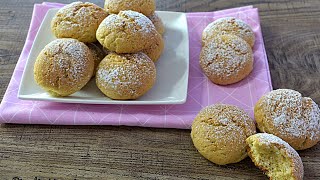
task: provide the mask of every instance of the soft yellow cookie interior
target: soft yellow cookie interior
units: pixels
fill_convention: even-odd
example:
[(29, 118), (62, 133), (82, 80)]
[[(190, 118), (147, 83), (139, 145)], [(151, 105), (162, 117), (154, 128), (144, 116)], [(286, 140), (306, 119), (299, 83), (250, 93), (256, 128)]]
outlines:
[(281, 179), (289, 180), (293, 180), (296, 178), (292, 177), (293, 171), (291, 167), (291, 163), (290, 158), (286, 155), (285, 151), (277, 148), (277, 146), (269, 146), (265, 144), (261, 143), (257, 141), (250, 141), (248, 144), (250, 148), (251, 152), (251, 156), (256, 165), (260, 167), (263, 170), (267, 170), (266, 172), (267, 176), (272, 177), (272, 179), (276, 179), (283, 180)]

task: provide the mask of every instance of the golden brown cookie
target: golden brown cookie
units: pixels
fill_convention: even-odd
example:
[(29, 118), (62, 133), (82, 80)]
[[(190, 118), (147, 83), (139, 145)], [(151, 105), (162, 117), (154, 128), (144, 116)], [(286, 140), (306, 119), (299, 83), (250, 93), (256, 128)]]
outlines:
[(108, 16), (100, 25), (97, 31), (96, 37), (101, 44), (106, 48), (117, 53), (134, 53), (140, 51), (149, 47), (154, 43), (155, 35), (157, 32), (153, 24), (147, 17), (140, 13), (133, 11), (121, 11), (118, 15), (114, 14)]
[(128, 10), (136, 11), (148, 16), (154, 13), (156, 6), (155, 0), (105, 0), (105, 8), (108, 12), (113, 14), (117, 14), (121, 11)]
[(256, 166), (266, 173), (266, 174), (270, 179), (289, 180), (302, 180), (304, 175), (304, 169), (302, 161), (299, 155), (288, 143), (284, 141), (280, 138), (271, 134), (264, 133), (261, 133), (250, 136), (246, 141), (248, 145), (248, 152), (249, 156), (252, 160)]
[(98, 68), (98, 66), (101, 61), (107, 54), (107, 53), (99, 43), (87, 43), (86, 45), (88, 46), (90, 50), (94, 60), (94, 71), (93, 75), (94, 77)]
[(256, 128), (253, 120), (242, 110), (235, 106), (229, 105), (218, 104), (211, 106), (207, 107), (200, 111), (196, 117), (192, 125), (191, 135), (194, 145), (197, 149), (199, 153), (212, 162), (220, 165), (224, 165), (238, 162), (244, 159), (247, 155), (246, 148), (246, 144), (245, 140), (250, 136), (256, 133)]
[(320, 111), (318, 106), (312, 99), (308, 97), (304, 97), (298, 92), (293, 90), (287, 89), (279, 89), (270, 92), (266, 95), (262, 96), (255, 106), (254, 111), (257, 125), (261, 132), (264, 132), (276, 135), (290, 144), (293, 148), (297, 150), (301, 150), (309, 148), (315, 145), (319, 142), (320, 138)]
[(165, 28), (163, 22), (160, 17), (159, 17), (157, 13), (153, 13), (153, 14), (147, 17), (151, 20), (155, 27), (159, 34), (160, 33), (162, 35), (164, 34), (165, 30)]
[(255, 35), (251, 27), (241, 20), (232, 17), (228, 17), (226, 18), (221, 18), (209, 24), (204, 30), (202, 35), (202, 39), (203, 45), (204, 45), (217, 35), (220, 34), (232, 34), (238, 36), (246, 41), (250, 46), (251, 47), (253, 47), (255, 42)]
[(213, 38), (202, 48), (200, 56), (200, 65), (204, 73), (213, 83), (221, 85), (226, 85), (235, 83), (240, 81), (249, 75), (253, 68), (253, 57), (252, 50), (248, 43), (239, 37), (234, 35), (228, 34), (223, 35), (218, 35)]
[(83, 43), (77, 40), (73, 39), (57, 39), (48, 44), (44, 48), (40, 53), (37, 58), (34, 67), (34, 76), (36, 83), (49, 93), (54, 96), (67, 96), (72, 94), (79, 90), (86, 85), (92, 76), (94, 68), (94, 61), (90, 51), (88, 47)]
[(154, 64), (150, 58), (146, 54), (139, 52), (141, 53), (129, 54), (121, 54), (111, 53), (104, 58), (101, 62), (98, 68), (96, 75), (96, 83), (99, 89), (107, 96), (112, 99), (124, 100), (135, 99), (139, 98), (152, 88), (156, 80), (156, 69)]
[(142, 51), (144, 53), (154, 62), (156, 62), (160, 57), (164, 49), (164, 41), (162, 37), (158, 32), (155, 36), (155, 40), (154, 44), (153, 44), (148, 48)]
[(51, 29), (54, 34), (57, 38), (73, 38), (83, 42), (93, 42), (97, 41), (96, 38), (96, 31), (98, 27), (102, 20), (106, 18), (108, 14), (105, 10), (94, 4), (88, 2), (82, 3), (84, 2), (74, 2), (60, 9), (54, 17), (51, 23)]

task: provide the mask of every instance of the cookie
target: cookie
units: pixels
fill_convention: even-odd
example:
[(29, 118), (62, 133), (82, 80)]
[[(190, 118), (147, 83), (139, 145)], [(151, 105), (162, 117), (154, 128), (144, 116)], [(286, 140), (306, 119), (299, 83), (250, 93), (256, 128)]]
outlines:
[(240, 81), (249, 75), (253, 68), (253, 57), (252, 50), (248, 43), (239, 37), (234, 35), (228, 34), (223, 35), (218, 35), (211, 39), (202, 49), (200, 55), (200, 65), (204, 73), (213, 83), (221, 85), (227, 85), (235, 83)]
[(155, 40), (155, 36), (157, 32), (153, 24), (147, 17), (140, 13), (133, 11), (121, 11), (118, 15), (114, 14), (108, 16), (100, 25), (97, 31), (96, 37), (101, 44), (107, 49), (113, 51), (117, 53), (135, 53), (143, 50), (149, 48), (153, 44)]
[(219, 165), (224, 165), (232, 163), (236, 163), (244, 159), (247, 155), (246, 148), (246, 144), (245, 140), (250, 136), (256, 133), (256, 128), (253, 120), (242, 110), (235, 106), (220, 104), (207, 107), (200, 111), (196, 117), (192, 125), (191, 136), (193, 142), (199, 153), (212, 162)]
[(94, 77), (98, 68), (98, 66), (101, 61), (107, 54), (107, 53), (99, 43), (88, 43), (85, 45), (87, 45), (91, 52), (92, 56), (94, 60), (94, 71), (93, 75)]
[(105, 0), (105, 8), (108, 12), (113, 14), (117, 14), (121, 11), (128, 10), (136, 11), (148, 16), (154, 13), (156, 6), (155, 0)]
[(49, 93), (54, 96), (67, 96), (72, 94), (76, 92), (86, 85), (91, 78), (93, 73), (94, 67), (94, 61), (90, 51), (88, 47), (83, 43), (77, 40), (73, 39), (57, 39), (48, 44), (44, 48), (40, 53), (37, 58), (34, 67), (34, 77), (37, 84)]
[(304, 97), (298, 92), (293, 90), (287, 89), (279, 89), (270, 92), (266, 95), (262, 96), (255, 106), (254, 111), (256, 121), (258, 127), (260, 131), (276, 135), (290, 144), (293, 148), (297, 150), (301, 150), (309, 148), (315, 145), (319, 142), (320, 138), (320, 111), (318, 106), (312, 99), (308, 97)]
[(154, 62), (156, 62), (160, 57), (164, 49), (164, 41), (162, 37), (158, 32), (155, 36), (155, 42), (148, 48), (142, 51), (144, 53)]
[(156, 69), (154, 64), (150, 58), (146, 54), (139, 52), (141, 53), (129, 54), (121, 54), (111, 53), (104, 58), (99, 65), (98, 70), (96, 76), (96, 83), (99, 89), (108, 97), (112, 99), (123, 100), (137, 99), (143, 95), (150, 90), (153, 86), (156, 80)]
[(248, 152), (249, 156), (252, 160), (256, 166), (266, 173), (266, 174), (270, 179), (297, 180), (302, 180), (304, 175), (304, 169), (302, 161), (299, 155), (288, 143), (284, 141), (280, 138), (271, 134), (264, 133), (261, 133), (250, 136), (246, 141), (248, 145)]
[(157, 13), (153, 13), (153, 14), (147, 17), (151, 20), (155, 27), (159, 34), (160, 33), (162, 35), (164, 34), (165, 30), (165, 28), (163, 22), (160, 17), (159, 17)]
[(231, 17), (227, 17), (225, 18), (221, 18), (209, 24), (204, 30), (202, 36), (202, 38), (203, 46), (213, 38), (219, 34), (232, 34), (238, 36), (246, 41), (250, 46), (251, 47), (253, 47), (255, 42), (255, 35), (251, 27), (244, 22), (242, 20)]
[(51, 22), (51, 29), (54, 35), (58, 38), (73, 38), (83, 42), (93, 42), (97, 41), (96, 36), (96, 31), (100, 23), (106, 18), (108, 14), (105, 10), (94, 4), (86, 2), (85, 3), (81, 2), (74, 2), (60, 9), (57, 13), (53, 18)]

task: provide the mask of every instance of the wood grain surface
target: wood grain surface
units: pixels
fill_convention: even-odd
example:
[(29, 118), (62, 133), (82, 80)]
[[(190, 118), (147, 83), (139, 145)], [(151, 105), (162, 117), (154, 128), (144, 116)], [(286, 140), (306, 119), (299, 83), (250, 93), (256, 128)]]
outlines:
[[(189, 130), (159, 129), (132, 127), (86, 126), (51, 126), (29, 125), (12, 125), (8, 124), (0, 126), (0, 179), (119, 179), (268, 179), (253, 164), (248, 158), (239, 163), (225, 166), (217, 166), (204, 159), (196, 150), (192, 143)], [(157, 0), (157, 10), (190, 12), (203, 11), (211, 11), (247, 5), (253, 5), (260, 9), (261, 22), (274, 88), (290, 88), (300, 91), (303, 95), (312, 97), (319, 105), (320, 101), (320, 85), (319, 81), (320, 69), (320, 0), (196, 0)], [(0, 95), (2, 99), (25, 41), (32, 13), (34, 3), (42, 3), (38, 0), (0, 0)], [(309, 180), (320, 179), (320, 144), (312, 148), (300, 152), (305, 168), (305, 179)], [(102, 6), (103, 1), (90, 1)], [(71, 0), (66, 1), (54, 0), (58, 2), (71, 2)]]

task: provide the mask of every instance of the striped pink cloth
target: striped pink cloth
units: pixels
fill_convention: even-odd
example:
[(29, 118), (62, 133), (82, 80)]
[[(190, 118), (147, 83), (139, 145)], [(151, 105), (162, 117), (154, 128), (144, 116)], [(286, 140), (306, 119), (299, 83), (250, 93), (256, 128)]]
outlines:
[[(72, 104), (18, 100), (17, 95), (19, 86), (29, 52), (40, 25), (47, 11), (51, 8), (62, 7), (64, 4), (51, 3), (35, 4), (31, 23), (27, 39), (15, 69), (7, 90), (0, 105), (0, 123), (39, 124), (82, 125), (118, 125), (137, 126), (167, 128), (174, 128), (189, 129), (195, 116), (203, 107), (217, 103), (223, 103), (236, 105), (248, 112), (252, 118), (254, 105), (262, 95), (272, 90), (267, 58), (263, 41), (260, 24), (258, 10), (250, 6), (213, 12), (188, 13), (187, 16), (189, 33), (190, 61), (188, 94), (187, 103), (180, 105), (104, 105)], [(256, 36), (256, 42), (254, 48), (254, 56), (255, 60), (253, 72), (245, 79), (237, 84), (226, 86), (219, 86), (212, 83), (206, 78), (200, 69), (199, 64), (199, 55), (201, 48), (201, 35), (204, 28), (211, 22), (222, 17), (236, 17), (248, 23), (254, 31)]]

